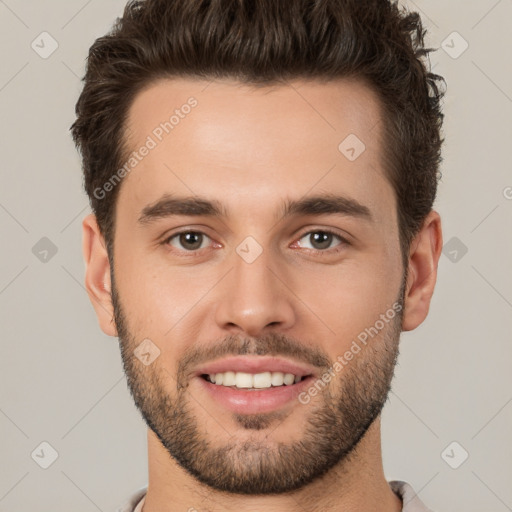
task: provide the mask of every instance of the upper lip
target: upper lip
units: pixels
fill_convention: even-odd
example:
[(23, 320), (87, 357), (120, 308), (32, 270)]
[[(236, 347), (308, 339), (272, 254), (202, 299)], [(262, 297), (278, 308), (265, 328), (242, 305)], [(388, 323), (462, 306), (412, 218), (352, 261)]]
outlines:
[(262, 373), (267, 371), (274, 372), (290, 373), (302, 377), (315, 374), (311, 367), (288, 359), (270, 356), (234, 356), (210, 362), (200, 366), (196, 371), (196, 375), (223, 373), (228, 371), (252, 373)]

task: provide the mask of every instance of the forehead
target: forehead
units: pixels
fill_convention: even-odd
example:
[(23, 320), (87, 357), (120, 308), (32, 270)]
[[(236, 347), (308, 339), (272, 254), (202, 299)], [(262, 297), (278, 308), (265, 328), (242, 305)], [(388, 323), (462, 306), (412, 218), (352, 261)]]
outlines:
[(394, 221), (394, 194), (383, 172), (381, 161), (381, 141), (382, 127), (380, 105), (373, 91), (359, 81), (341, 80), (328, 82), (298, 81), (263, 87), (244, 84), (231, 80), (209, 81), (186, 79), (164, 79), (151, 84), (137, 95), (128, 113), (125, 138), (129, 151), (137, 151), (144, 146), (151, 146), (129, 171), (124, 179), (118, 202), (127, 201), (140, 211), (166, 193), (206, 196), (223, 199), (232, 206), (254, 214), (254, 208), (274, 202), (281, 204), (283, 198), (298, 198), (314, 191), (344, 192), (373, 209), (377, 217), (386, 212)]
[[(147, 85), (136, 97), (129, 110), (126, 131), (127, 138), (135, 144), (156, 130), (161, 125), (170, 121), (172, 127), (170, 132), (162, 135), (174, 135), (167, 139), (188, 138), (201, 139), (202, 149), (207, 150), (206, 142), (227, 142), (225, 135), (234, 135), (227, 131), (228, 126), (234, 131), (239, 130), (234, 142), (238, 142), (248, 131), (253, 135), (275, 134), (280, 136), (275, 138), (275, 146), (284, 151), (292, 135), (310, 140), (312, 144), (321, 140), (327, 143), (338, 140), (346, 131), (357, 134), (362, 138), (372, 132), (370, 140), (364, 140), (368, 147), (377, 136), (380, 130), (374, 128), (380, 123), (380, 104), (374, 92), (361, 81), (344, 79), (327, 82), (299, 80), (278, 85), (266, 85), (244, 84), (231, 79), (210, 81), (182, 79), (162, 79)], [(192, 109), (188, 105), (192, 102), (197, 103)], [(266, 139), (267, 148), (270, 141), (264, 136), (260, 140)], [(193, 121), (182, 122), (189, 116)], [(222, 124), (223, 130), (214, 130)], [(254, 148), (258, 141), (254, 139)], [(172, 139), (164, 142), (172, 143)]]

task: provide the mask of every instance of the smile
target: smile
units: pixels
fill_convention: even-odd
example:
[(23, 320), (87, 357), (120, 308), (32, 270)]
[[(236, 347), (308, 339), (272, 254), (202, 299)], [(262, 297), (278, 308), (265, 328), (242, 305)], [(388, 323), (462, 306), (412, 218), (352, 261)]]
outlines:
[(286, 373), (275, 371), (274, 372), (266, 371), (254, 374), (243, 372), (227, 371), (221, 373), (202, 375), (204, 379), (218, 386), (230, 387), (236, 389), (254, 390), (255, 389), (265, 389), (275, 387), (289, 386), (299, 382), (308, 376), (295, 375), (291, 373)]

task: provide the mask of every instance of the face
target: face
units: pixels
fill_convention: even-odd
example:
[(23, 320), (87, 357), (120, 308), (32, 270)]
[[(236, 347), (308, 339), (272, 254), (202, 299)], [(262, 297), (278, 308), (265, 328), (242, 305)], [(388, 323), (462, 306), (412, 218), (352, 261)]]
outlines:
[[(402, 322), (405, 279), (399, 245), (395, 196), (381, 166), (381, 125), (377, 100), (371, 91), (358, 82), (295, 82), (291, 85), (257, 88), (230, 81), (212, 83), (188, 80), (166, 80), (153, 84), (138, 95), (128, 114), (127, 144), (134, 151), (152, 140), (151, 149), (124, 178), (117, 200), (113, 266), (111, 270), (114, 313), (128, 385), (143, 417), (170, 455), (193, 476), (215, 489), (247, 494), (284, 492), (299, 488), (345, 462), (382, 409), (392, 380)], [(135, 355), (143, 346), (147, 364)], [(175, 113), (172, 128), (164, 124)]]

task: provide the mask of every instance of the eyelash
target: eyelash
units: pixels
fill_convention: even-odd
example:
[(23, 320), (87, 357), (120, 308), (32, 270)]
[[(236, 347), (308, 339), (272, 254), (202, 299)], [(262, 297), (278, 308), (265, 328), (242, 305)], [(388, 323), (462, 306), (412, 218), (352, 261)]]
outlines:
[[(305, 249), (306, 251), (320, 253), (322, 256), (335, 254), (341, 251), (346, 246), (350, 245), (350, 242), (336, 232), (329, 229), (315, 229), (302, 233), (298, 239), (299, 240), (303, 238), (307, 235), (310, 235), (314, 233), (323, 233), (332, 235), (340, 240), (340, 244), (331, 249), (324, 250), (316, 249)], [(171, 240), (183, 234), (200, 234), (210, 238), (207, 234), (201, 231), (191, 230), (184, 230), (168, 236), (160, 243), (168, 247)], [(201, 249), (196, 250), (185, 251), (178, 251), (189, 253), (182, 257), (197, 257), (201, 255)], [(169, 250), (173, 252), (176, 250), (174, 248)]]

